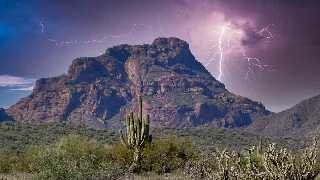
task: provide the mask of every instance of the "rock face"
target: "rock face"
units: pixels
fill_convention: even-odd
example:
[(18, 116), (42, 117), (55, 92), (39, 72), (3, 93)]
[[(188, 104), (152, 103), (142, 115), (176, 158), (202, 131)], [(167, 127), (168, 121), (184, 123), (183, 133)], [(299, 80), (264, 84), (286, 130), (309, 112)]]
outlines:
[(254, 122), (247, 128), (248, 130), (259, 134), (266, 135), (290, 137), (297, 137), (295, 138), (307, 137), (305, 138), (316, 136), (314, 135), (319, 135), (320, 125), (320, 95), (315, 97), (305, 100), (291, 108), (282, 112), (278, 113), (274, 113), (268, 116), (258, 119)]
[(28, 97), (24, 98), (8, 109), (9, 114), (17, 121), (39, 122), (50, 122), (65, 121), (97, 128), (110, 127), (118, 127), (122, 124), (120, 120), (125, 113), (136, 108), (138, 94), (144, 96), (144, 113), (150, 113), (153, 127), (163, 127), (180, 128), (207, 124), (211, 126), (231, 128), (249, 125), (255, 117), (267, 115), (269, 113), (262, 104), (250, 100), (233, 94), (227, 91), (224, 85), (216, 80), (192, 55), (186, 42), (176, 38), (158, 38), (150, 45), (121, 45), (110, 48), (101, 56), (75, 59), (69, 69), (67, 74), (58, 77), (41, 79), (38, 80), (32, 94)]
[(8, 121), (12, 121), (13, 119), (6, 113), (5, 109), (1, 108), (0, 109), (0, 123), (3, 122)]

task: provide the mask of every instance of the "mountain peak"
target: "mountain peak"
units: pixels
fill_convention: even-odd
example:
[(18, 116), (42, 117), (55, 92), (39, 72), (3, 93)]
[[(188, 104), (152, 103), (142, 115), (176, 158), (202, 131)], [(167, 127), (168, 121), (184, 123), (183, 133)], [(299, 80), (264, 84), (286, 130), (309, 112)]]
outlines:
[(165, 47), (173, 49), (178, 48), (182, 48), (189, 49), (189, 46), (187, 42), (178, 38), (174, 37), (164, 38), (165, 37), (161, 37), (157, 38), (153, 41), (152, 46), (163, 47)]

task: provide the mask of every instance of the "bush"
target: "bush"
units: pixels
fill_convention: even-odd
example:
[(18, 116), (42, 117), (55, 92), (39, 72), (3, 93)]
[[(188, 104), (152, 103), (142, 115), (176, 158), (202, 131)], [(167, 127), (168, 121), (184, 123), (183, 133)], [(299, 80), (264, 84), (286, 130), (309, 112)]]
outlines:
[(19, 168), (20, 164), (19, 158), (16, 153), (8, 150), (1, 150), (0, 153), (0, 173), (12, 173), (15, 169)]
[(133, 150), (127, 148), (120, 143), (114, 145), (109, 149), (110, 155), (112, 158), (113, 162), (117, 162), (118, 165), (124, 169), (128, 170), (133, 161)]
[[(34, 163), (30, 163), (30, 170), (37, 174), (39, 178), (44, 179), (94, 179), (112, 176), (120, 170), (116, 171), (117, 170), (113, 168), (109, 168), (114, 165), (111, 163), (112, 159), (107, 151), (107, 149), (93, 141), (86, 138), (79, 136), (71, 135), (63, 138), (53, 146), (45, 148), (39, 152), (35, 151), (31, 151), (31, 155), (27, 156), (29, 159), (33, 159)], [(107, 171), (112, 170), (113, 172)]]
[(194, 149), (192, 143), (184, 140), (178, 140), (176, 136), (172, 136), (168, 139), (158, 139), (153, 143), (149, 144), (144, 148), (143, 155), (143, 159), (142, 166), (143, 170), (148, 171), (153, 171), (159, 173), (167, 173), (180, 168), (184, 167), (185, 163), (194, 156)]
[(302, 152), (293, 153), (285, 148), (278, 147), (274, 144), (269, 144), (264, 151), (259, 147), (253, 147), (246, 152), (241, 154), (234, 151), (229, 151), (223, 150), (200, 156), (193, 160), (188, 162), (185, 169), (185, 174), (186, 174), (193, 178), (202, 179), (256, 179), (297, 179), (302, 180), (315, 179), (320, 172), (319, 165), (319, 154), (317, 145), (316, 143)]

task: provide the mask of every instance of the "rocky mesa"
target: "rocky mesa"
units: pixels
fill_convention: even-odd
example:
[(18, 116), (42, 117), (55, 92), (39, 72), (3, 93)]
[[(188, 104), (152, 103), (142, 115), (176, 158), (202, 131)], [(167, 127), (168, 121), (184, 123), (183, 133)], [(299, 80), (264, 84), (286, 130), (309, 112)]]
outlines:
[(144, 112), (150, 114), (153, 127), (161, 127), (180, 128), (203, 125), (230, 128), (247, 126), (253, 122), (256, 117), (266, 116), (270, 113), (262, 104), (240, 96), (230, 93), (221, 82), (217, 81), (192, 54), (187, 43), (177, 38), (157, 38), (152, 44), (138, 45), (120, 45), (107, 49), (105, 53), (97, 57), (78, 58), (73, 61), (66, 74), (57, 77), (38, 79), (31, 95), (22, 99), (16, 104), (7, 109), (7, 113), (17, 121), (28, 122), (65, 122), (83, 125), (96, 128), (108, 128), (121, 126), (121, 120), (128, 111), (135, 110), (137, 102), (137, 96), (142, 95), (144, 99)]

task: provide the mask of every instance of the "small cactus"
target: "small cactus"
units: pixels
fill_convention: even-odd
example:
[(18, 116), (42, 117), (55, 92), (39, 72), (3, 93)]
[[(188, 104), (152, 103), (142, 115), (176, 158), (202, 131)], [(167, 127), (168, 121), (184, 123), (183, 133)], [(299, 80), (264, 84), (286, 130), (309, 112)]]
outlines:
[(142, 98), (140, 95), (139, 99), (139, 103), (140, 109), (139, 115), (134, 115), (133, 111), (127, 115), (126, 120), (126, 134), (124, 134), (121, 129), (120, 132), (120, 136), (122, 144), (128, 148), (134, 150), (134, 156), (132, 165), (131, 165), (129, 170), (132, 172), (136, 172), (140, 170), (141, 164), (141, 152), (143, 148), (146, 143), (150, 143), (152, 139), (152, 137), (149, 133), (150, 121), (150, 116), (148, 115), (144, 118), (143, 119), (142, 104)]

